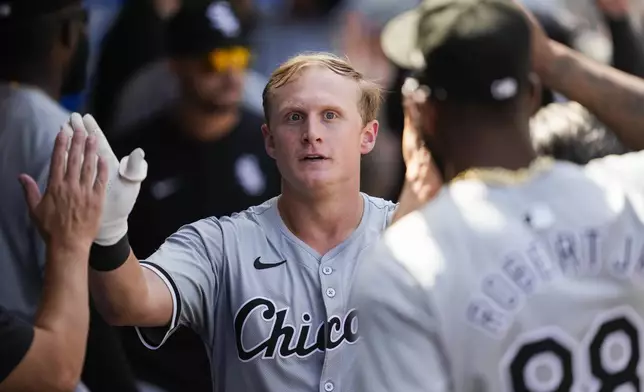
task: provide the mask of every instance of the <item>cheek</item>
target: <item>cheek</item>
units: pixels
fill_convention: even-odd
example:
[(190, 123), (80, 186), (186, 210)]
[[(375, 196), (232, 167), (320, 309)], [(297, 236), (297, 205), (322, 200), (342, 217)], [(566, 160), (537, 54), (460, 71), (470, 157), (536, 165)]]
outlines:
[(288, 156), (293, 154), (296, 144), (298, 140), (296, 132), (290, 130), (288, 131), (276, 132), (273, 136), (274, 149), (278, 155), (283, 156)]

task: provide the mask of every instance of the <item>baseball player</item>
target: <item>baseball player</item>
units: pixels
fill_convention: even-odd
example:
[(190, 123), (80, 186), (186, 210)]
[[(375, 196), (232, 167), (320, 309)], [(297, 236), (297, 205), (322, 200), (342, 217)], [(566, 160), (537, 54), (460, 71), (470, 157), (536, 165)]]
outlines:
[(356, 365), (357, 391), (640, 391), (644, 381), (643, 353), (644, 313), (644, 205), (642, 175), (644, 158), (640, 152), (598, 159), (584, 166), (536, 157), (529, 138), (529, 117), (538, 98), (538, 80), (530, 73), (532, 64), (554, 88), (598, 110), (600, 92), (614, 99), (595, 113), (602, 122), (610, 122), (623, 140), (641, 149), (641, 136), (623, 129), (643, 122), (644, 82), (598, 64), (545, 39), (516, 4), (508, 0), (426, 0), (417, 9), (394, 20), (382, 35), (386, 54), (401, 66), (417, 66), (417, 75), (403, 86), (403, 94), (418, 111), (407, 110), (409, 133), (420, 133), (435, 157), (445, 184), (427, 206), (400, 219), (383, 235), (374, 252), (359, 265), (352, 305), (360, 310), (360, 341)]
[(358, 340), (356, 310), (346, 305), (354, 276), (356, 262), (379, 236), (391, 218), (395, 204), (359, 193), (361, 156), (370, 152), (376, 142), (378, 123), (374, 120), (380, 104), (380, 90), (344, 61), (330, 54), (299, 55), (285, 63), (274, 72), (263, 94), (266, 122), (262, 129), (268, 154), (275, 159), (283, 179), (281, 196), (230, 217), (204, 219), (184, 227), (171, 237), (148, 259), (139, 261), (131, 252), (127, 240), (127, 217), (135, 201), (140, 183), (145, 178), (146, 164), (141, 150), (137, 150), (119, 164), (91, 116), (72, 115), (73, 128), (99, 133), (102, 154), (108, 158), (111, 173), (103, 224), (91, 255), (91, 289), (104, 316), (113, 324), (137, 326), (141, 341), (151, 349), (158, 349), (179, 325), (192, 328), (201, 335), (210, 355), (215, 391), (321, 391), (328, 392), (349, 390), (345, 384), (354, 356), (351, 346)]

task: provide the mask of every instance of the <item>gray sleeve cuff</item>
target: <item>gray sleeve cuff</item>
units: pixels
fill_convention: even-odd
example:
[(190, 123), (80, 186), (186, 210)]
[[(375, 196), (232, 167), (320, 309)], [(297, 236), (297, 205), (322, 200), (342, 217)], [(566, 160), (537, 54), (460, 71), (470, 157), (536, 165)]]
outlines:
[(155, 273), (164, 283), (168, 288), (172, 298), (173, 306), (172, 317), (168, 326), (151, 328), (145, 327), (135, 327), (138, 336), (144, 346), (151, 350), (156, 350), (160, 348), (172, 334), (176, 331), (180, 324), (179, 322), (181, 314), (181, 306), (180, 293), (171, 276), (159, 265), (148, 262), (142, 261), (141, 266)]

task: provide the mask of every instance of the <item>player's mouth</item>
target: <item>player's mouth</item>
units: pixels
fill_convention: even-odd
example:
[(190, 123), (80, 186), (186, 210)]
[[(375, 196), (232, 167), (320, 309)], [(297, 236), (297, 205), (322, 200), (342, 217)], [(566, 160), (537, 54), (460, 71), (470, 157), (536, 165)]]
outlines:
[(300, 159), (301, 161), (310, 162), (319, 162), (324, 161), (329, 159), (329, 158), (323, 155), (319, 154), (308, 154), (306, 155)]

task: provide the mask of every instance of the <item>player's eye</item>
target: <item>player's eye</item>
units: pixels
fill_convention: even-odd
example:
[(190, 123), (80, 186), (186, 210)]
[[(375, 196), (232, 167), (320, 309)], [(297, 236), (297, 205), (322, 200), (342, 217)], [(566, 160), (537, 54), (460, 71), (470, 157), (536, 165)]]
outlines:
[(298, 121), (302, 120), (302, 115), (298, 113), (293, 113), (289, 114), (288, 117), (287, 117), (289, 121)]
[(332, 120), (337, 118), (338, 117), (336, 113), (329, 111), (328, 111), (324, 113), (324, 119), (327, 120)]

